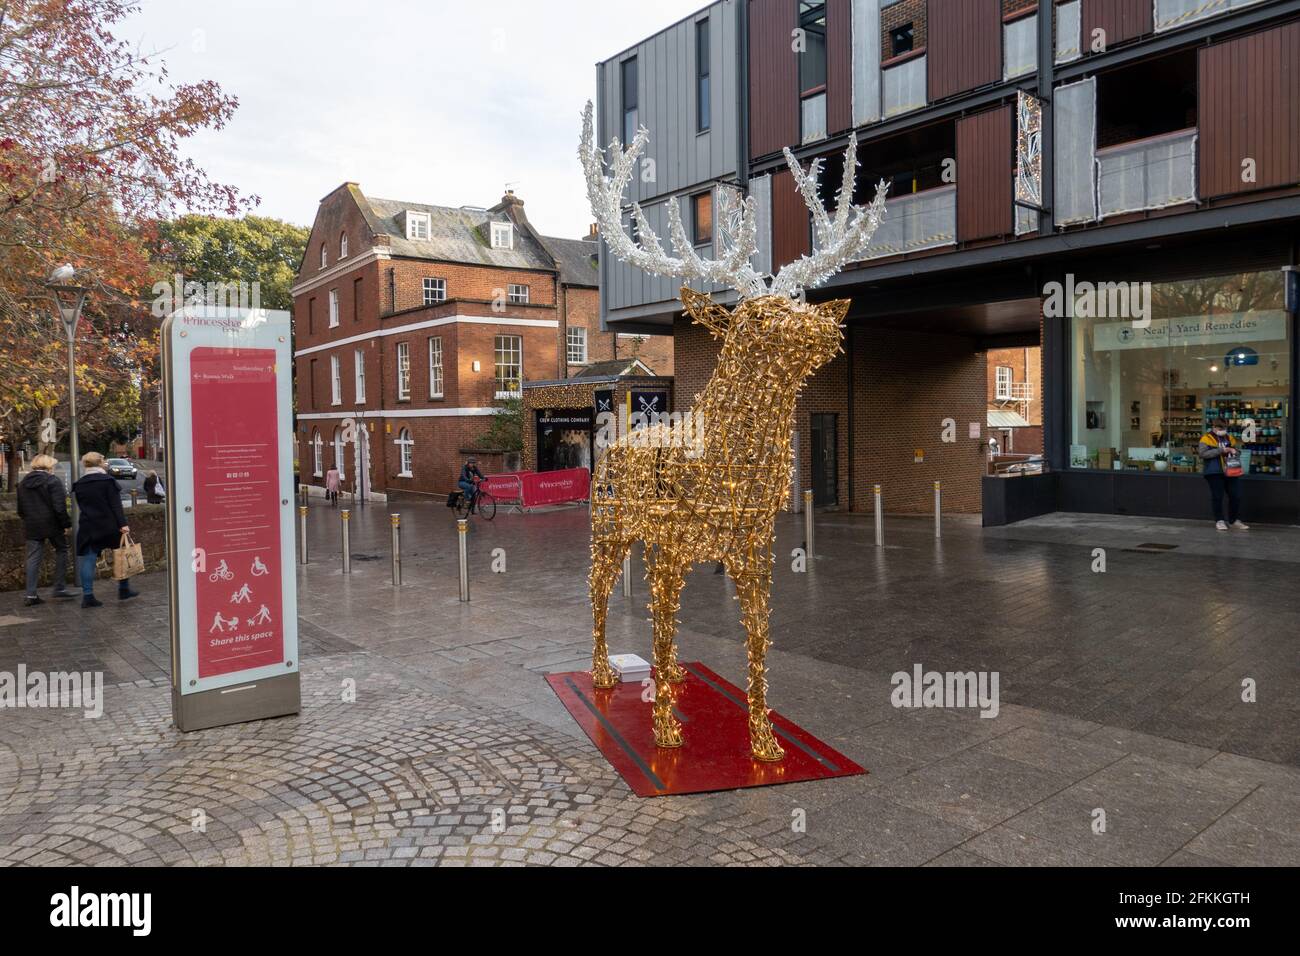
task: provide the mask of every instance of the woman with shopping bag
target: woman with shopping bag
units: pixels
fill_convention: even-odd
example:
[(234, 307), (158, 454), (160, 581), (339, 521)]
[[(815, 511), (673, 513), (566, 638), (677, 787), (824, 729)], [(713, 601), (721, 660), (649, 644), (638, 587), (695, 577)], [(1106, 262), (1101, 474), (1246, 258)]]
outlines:
[(139, 548), (130, 538), (130, 531), (122, 507), (119, 487), (116, 480), (106, 473), (104, 457), (95, 451), (84, 455), (81, 460), (83, 475), (72, 487), (80, 513), (76, 542), (77, 566), (83, 594), (82, 608), (103, 606), (93, 591), (97, 563), (102, 552), (110, 550), (114, 552), (114, 577), (118, 579), (118, 598), (125, 601), (139, 594), (130, 588), (129, 575), (140, 569)]

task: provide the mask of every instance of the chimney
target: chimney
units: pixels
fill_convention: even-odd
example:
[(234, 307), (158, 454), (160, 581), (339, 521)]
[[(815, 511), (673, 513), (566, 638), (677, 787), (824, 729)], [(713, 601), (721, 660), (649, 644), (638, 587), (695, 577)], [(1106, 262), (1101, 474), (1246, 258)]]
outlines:
[(589, 226), (588, 236), (584, 237), (588, 240), (595, 240), (599, 235), (597, 223), (591, 223)]

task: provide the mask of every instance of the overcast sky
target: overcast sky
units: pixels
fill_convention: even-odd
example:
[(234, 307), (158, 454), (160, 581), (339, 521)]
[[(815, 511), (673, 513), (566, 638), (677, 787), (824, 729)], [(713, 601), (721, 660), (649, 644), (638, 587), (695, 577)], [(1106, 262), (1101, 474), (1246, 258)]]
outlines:
[(261, 197), (259, 213), (310, 226), (320, 199), (344, 181), (355, 181), (371, 196), (451, 206), (495, 204), (509, 182), (524, 201), (530, 221), (545, 234), (577, 237), (585, 232), (589, 217), (576, 153), (582, 105), (595, 94), (595, 63), (706, 5), (702, 0), (338, 0), (139, 0), (142, 9), (119, 29), (122, 40), (162, 51), (175, 81), (212, 79), (241, 101), (237, 114), (224, 130), (187, 140), (186, 151), (215, 179)]

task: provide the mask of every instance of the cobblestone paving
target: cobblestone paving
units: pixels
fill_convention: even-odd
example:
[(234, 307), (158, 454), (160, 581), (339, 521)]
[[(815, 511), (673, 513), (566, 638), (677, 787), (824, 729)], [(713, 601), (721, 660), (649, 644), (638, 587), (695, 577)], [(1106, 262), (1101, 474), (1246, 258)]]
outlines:
[[(813, 573), (796, 576), (781, 561), (801, 539), (794, 518), (781, 527), (774, 601), (771, 704), (872, 771), (868, 776), (696, 796), (637, 799), (558, 704), (541, 675), (587, 666), (590, 624), (585, 595), (585, 511), (565, 510), (474, 523), (471, 546), (473, 602), (456, 599), (455, 528), (441, 506), (405, 505), (404, 586), (390, 585), (385, 509), (365, 508), (353, 521), (353, 575), (340, 574), (337, 514), (317, 507), (310, 518), (311, 565), (299, 569), (304, 710), (297, 716), (181, 736), (170, 727), (165, 582), (157, 575), (140, 579), (141, 599), (88, 612), (61, 603), (23, 609), (20, 595), (0, 595), (0, 670), (101, 670), (106, 684), (104, 716), (85, 720), (79, 709), (0, 710), (0, 864), (709, 865), (869, 864), (944, 865), (1300, 864), (1300, 662), (1294, 644), (1300, 610), (1291, 582), (1300, 544), (1296, 529), (1264, 529), (1226, 538), (1196, 524), (1058, 516), (992, 532), (955, 518), (937, 543), (924, 521), (891, 520), (886, 550), (870, 546), (871, 526), (846, 516), (821, 515)], [(683, 660), (702, 660), (734, 681), (743, 681), (744, 650), (731, 585), (707, 567), (687, 579), (680, 642)], [(899, 710), (890, 705), (890, 674), (920, 663), (928, 670), (997, 670), (1001, 677), (1001, 710), (993, 720), (968, 710)], [(633, 599), (613, 598), (609, 631), (613, 650), (649, 654), (644, 586), (637, 568)], [(1091, 573), (1093, 547), (1107, 548), (1108, 573)], [(1152, 542), (1179, 545), (1160, 555), (1124, 550)], [(1240, 683), (1254, 678), (1260, 702), (1241, 703)], [(505, 549), (506, 573), (489, 573), (495, 548)], [(1092, 829), (1098, 808), (1106, 813), (1105, 833)]]

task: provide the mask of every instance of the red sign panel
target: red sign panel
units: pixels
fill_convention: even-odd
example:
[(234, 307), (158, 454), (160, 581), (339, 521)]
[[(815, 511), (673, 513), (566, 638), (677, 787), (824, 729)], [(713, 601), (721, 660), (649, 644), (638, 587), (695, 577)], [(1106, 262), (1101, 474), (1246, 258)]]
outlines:
[(527, 471), (507, 474), (486, 476), (484, 484), (486, 490), (499, 501), (517, 501), (525, 507), (533, 507), (585, 500), (589, 497), (590, 473), (586, 467), (543, 472)]
[(585, 500), (589, 497), (590, 473), (585, 467), (554, 471), (530, 473), (523, 478), (524, 494), (524, 504), (530, 507)]
[(284, 661), (278, 449), (276, 359), (275, 350), (199, 347), (190, 353), (195, 537), (194, 545), (203, 559), (196, 574), (198, 674), (203, 678), (268, 666)]

